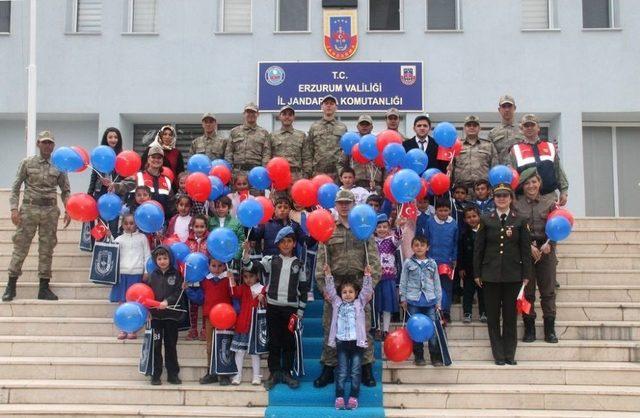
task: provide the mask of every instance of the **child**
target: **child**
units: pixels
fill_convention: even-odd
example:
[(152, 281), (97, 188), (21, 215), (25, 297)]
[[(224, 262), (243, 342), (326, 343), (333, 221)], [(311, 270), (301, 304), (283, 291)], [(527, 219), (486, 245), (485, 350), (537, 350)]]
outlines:
[[(293, 367), (295, 344), (293, 333), (289, 328), (291, 322), (296, 326), (302, 319), (307, 300), (308, 284), (302, 262), (294, 256), (296, 241), (296, 235), (292, 226), (286, 226), (279, 231), (274, 241), (280, 253), (276, 255), (268, 255), (263, 257), (260, 263), (265, 271), (269, 276), (269, 281), (267, 285), (267, 322), (269, 341), (268, 345), (269, 349), (268, 364), (270, 375), (264, 383), (265, 390), (270, 390), (276, 384), (280, 382), (286, 383), (291, 389), (299, 388), (299, 382), (290, 374)], [(243, 262), (244, 268), (252, 269), (253, 262), (249, 257), (250, 244), (246, 241), (244, 245)]]
[[(244, 228), (236, 218), (231, 215), (231, 211), (233, 207), (232, 200), (227, 196), (223, 196), (215, 201), (214, 211), (209, 218), (208, 224), (209, 232), (219, 227), (225, 227), (230, 229), (234, 232), (238, 239), (238, 242), (245, 242), (245, 237)], [(237, 260), (239, 261), (242, 255), (242, 249), (238, 249)]]
[[(240, 299), (240, 311), (235, 326), (235, 331), (230, 350), (235, 352), (235, 360), (238, 372), (231, 381), (232, 386), (241, 384), (244, 357), (249, 348), (249, 332), (252, 326), (253, 312), (259, 306), (264, 304), (264, 287), (258, 282), (260, 271), (260, 266), (257, 262), (251, 269), (242, 269), (242, 276), (243, 283), (239, 286), (235, 286), (233, 280), (231, 281), (233, 298)], [(260, 362), (260, 354), (251, 354), (253, 376), (252, 381), (252, 385), (261, 385)]]
[(165, 236), (171, 236), (175, 234), (181, 242), (185, 242), (189, 236), (190, 226), (192, 218), (191, 214), (192, 202), (190, 198), (186, 195), (179, 195), (176, 202), (177, 208), (177, 214), (172, 217), (169, 221)]
[(446, 300), (444, 306), (442, 306), (444, 319), (450, 323), (450, 307), (452, 299), (452, 292), (453, 278), (451, 273), (455, 270), (457, 261), (458, 239), (458, 231), (457, 224), (450, 215), (451, 211), (450, 202), (447, 198), (441, 198), (436, 201), (436, 211), (435, 216), (428, 218), (424, 234), (430, 244), (429, 257), (434, 259), (438, 265), (438, 269), (441, 273), (440, 280), (443, 290), (446, 294)]
[[(442, 292), (437, 264), (432, 258), (427, 258), (427, 253), (430, 244), (425, 236), (415, 236), (412, 241), (413, 256), (405, 260), (401, 274), (400, 287), (400, 298), (402, 307), (410, 315), (421, 313), (427, 316), (433, 321), (437, 321), (436, 309), (440, 309)], [(441, 355), (435, 333), (428, 343), (431, 362), (433, 366), (443, 366)], [(423, 343), (413, 342), (414, 363), (419, 366), (426, 366)]]
[(221, 386), (227, 386), (230, 382), (229, 377), (225, 375), (212, 375), (209, 373), (211, 357), (213, 332), (213, 327), (209, 319), (209, 313), (212, 308), (219, 303), (231, 303), (231, 292), (230, 281), (227, 275), (227, 269), (226, 264), (210, 257), (209, 262), (209, 273), (201, 283), (204, 294), (203, 316), (204, 316), (206, 340), (207, 364), (207, 373), (199, 381), (200, 384), (211, 384), (219, 381)]
[(151, 253), (156, 266), (155, 270), (148, 275), (147, 282), (154, 292), (155, 300), (161, 302), (159, 306), (151, 310), (151, 324), (153, 331), (154, 368), (151, 381), (151, 385), (161, 385), (160, 379), (163, 367), (162, 342), (164, 341), (165, 364), (168, 374), (168, 382), (172, 384), (182, 384), (178, 375), (179, 367), (176, 347), (178, 336), (178, 323), (182, 314), (178, 311), (166, 308), (176, 305), (179, 301), (183, 284), (183, 278), (179, 271), (175, 269), (171, 252), (167, 247), (160, 245)]
[[(469, 206), (473, 204), (467, 200), (467, 187), (459, 183), (454, 186), (453, 193), (453, 202), (452, 217), (455, 219), (458, 226), (458, 232), (462, 231), (465, 227), (464, 214), (464, 210)], [(463, 296), (463, 290), (461, 286), (461, 280), (458, 272), (456, 272), (453, 282), (453, 303), (460, 303), (460, 301)]]
[[(375, 239), (380, 259), (381, 269), (381, 275), (380, 280), (375, 288), (375, 307), (377, 316), (382, 314), (382, 329), (377, 331), (376, 336), (378, 340), (383, 340), (388, 333), (391, 319), (391, 314), (399, 312), (398, 299), (396, 288), (396, 279), (397, 275), (396, 258), (395, 254), (398, 248), (401, 237), (400, 229), (392, 229), (389, 220), (385, 214), (378, 215), (377, 226), (375, 232)], [(398, 222), (400, 226), (404, 225), (404, 218), (400, 218)]]
[[(115, 242), (119, 244), (120, 250), (119, 268), (120, 274), (118, 283), (112, 287), (110, 298), (110, 302), (117, 302), (121, 303), (126, 302), (125, 293), (131, 285), (141, 282), (144, 274), (145, 265), (147, 260), (150, 256), (150, 248), (146, 236), (138, 231), (135, 223), (133, 214), (127, 214), (122, 217), (123, 229), (124, 233), (116, 238)], [(119, 340), (136, 338), (136, 334), (121, 331), (117, 337)]]
[[(188, 196), (186, 189), (186, 180), (189, 174), (187, 171), (184, 171), (179, 174), (177, 178), (178, 182), (178, 190), (176, 193), (176, 199), (182, 196)], [(199, 202), (192, 200), (191, 202), (190, 215), (198, 215), (196, 214), (206, 215), (207, 202)]]
[(355, 170), (350, 167), (344, 167), (340, 173), (340, 181), (342, 185), (340, 189), (345, 190), (350, 190), (354, 194), (355, 198), (355, 204), (359, 204), (366, 203), (367, 199), (371, 193), (367, 189), (355, 185)]
[[(289, 215), (292, 207), (289, 198), (285, 196), (279, 196), (275, 201), (275, 211), (274, 218), (265, 223), (251, 229), (248, 240), (252, 242), (259, 247), (261, 246), (263, 255), (275, 255), (279, 254), (279, 250), (275, 241), (275, 239), (281, 229), (289, 225), (293, 229), (295, 236), (297, 242), (304, 242), (305, 236), (297, 222), (290, 220)], [(313, 239), (307, 239), (308, 244), (315, 243)]]
[(486, 323), (487, 319), (485, 311), (483, 289), (476, 284), (474, 280), (475, 276), (473, 268), (473, 257), (475, 240), (476, 234), (479, 228), (480, 216), (478, 208), (474, 206), (464, 209), (464, 217), (466, 226), (463, 230), (460, 241), (459, 260), (460, 260), (459, 271), (463, 286), (463, 314), (464, 312), (463, 323), (467, 324), (472, 322), (472, 304), (475, 292), (477, 292), (478, 298), (478, 307), (481, 322)]
[[(203, 215), (195, 215), (192, 219), (189, 228), (189, 234), (186, 243), (189, 248), (191, 253), (198, 252), (208, 256), (207, 241), (208, 234), (207, 225), (207, 218)], [(201, 302), (197, 302), (198, 297), (195, 297), (199, 292), (200, 283), (188, 283), (187, 295), (189, 296), (189, 308), (190, 322), (191, 326), (187, 336), (187, 340), (193, 340), (198, 339), (197, 324), (198, 326), (198, 313)], [(203, 315), (203, 321), (200, 336), (200, 340), (205, 340), (205, 318)], [(190, 296), (193, 292), (194, 296)]]
[(490, 186), (489, 182), (485, 179), (480, 179), (475, 183), (474, 187), (475, 199), (473, 202), (478, 208), (481, 216), (489, 214), (495, 212), (495, 204), (493, 199), (490, 195)]
[(135, 198), (131, 201), (130, 201), (128, 206), (129, 212), (133, 214), (137, 208), (143, 203), (151, 199), (151, 191), (149, 187), (145, 185), (140, 185), (135, 188), (133, 193)]
[[(314, 296), (313, 291), (315, 280), (316, 260), (318, 243), (310, 244), (306, 240), (303, 242), (297, 242), (296, 249), (296, 255), (304, 264), (307, 277), (307, 280), (309, 284), (308, 301), (314, 301)], [(306, 224), (306, 220), (311, 212), (294, 202), (294, 210), (290, 211), (289, 218), (293, 221), (299, 224), (305, 236), (309, 236)]]
[(366, 199), (366, 204), (367, 204), (373, 208), (376, 213), (380, 213), (383, 202), (384, 199), (380, 196), (375, 194), (370, 194)]
[[(329, 337), (327, 344), (337, 350), (338, 367), (336, 373), (335, 409), (357, 409), (362, 372), (362, 363), (364, 350), (367, 346), (367, 338), (364, 309), (371, 298), (373, 293), (371, 273), (370, 266), (366, 267), (364, 272), (362, 290), (358, 284), (347, 281), (343, 282), (338, 290), (340, 296), (338, 296), (331, 271), (328, 265), (324, 265), (326, 299), (332, 302), (332, 314)], [(351, 386), (349, 398), (346, 406), (344, 401), (345, 383), (348, 376), (351, 380)]]
[(231, 211), (232, 215), (235, 219), (238, 205), (247, 198), (248, 198), (250, 193), (249, 187), (249, 183), (247, 174), (240, 173), (235, 176), (234, 183), (233, 182), (234, 192), (227, 195), (231, 200), (231, 205), (229, 206), (232, 212)]

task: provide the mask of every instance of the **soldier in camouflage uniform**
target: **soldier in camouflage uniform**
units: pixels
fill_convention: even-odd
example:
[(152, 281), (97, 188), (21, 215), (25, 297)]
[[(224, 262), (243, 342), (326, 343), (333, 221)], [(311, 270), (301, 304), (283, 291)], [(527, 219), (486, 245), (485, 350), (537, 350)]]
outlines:
[[(355, 172), (355, 186), (362, 187), (372, 192), (375, 192), (377, 187), (381, 190), (384, 177), (384, 170), (376, 166), (374, 162), (370, 162), (366, 164), (361, 164), (356, 162), (351, 158), (343, 153), (341, 153), (342, 165), (344, 167), (352, 167)], [(357, 130), (361, 137), (371, 133), (373, 129), (373, 120), (370, 115), (365, 114), (360, 116), (357, 122)], [(371, 175), (372, 171), (374, 173), (373, 180)]]
[[(381, 269), (376, 243), (373, 237), (365, 242), (356, 239), (348, 225), (348, 213), (354, 205), (355, 197), (350, 190), (340, 190), (335, 197), (336, 207), (339, 217), (335, 230), (331, 238), (325, 244), (320, 244), (317, 252), (319, 261), (316, 265), (316, 278), (319, 291), (324, 293), (325, 284), (324, 265), (329, 265), (337, 287), (346, 280), (362, 285), (365, 266), (370, 265), (374, 288), (379, 281)], [(323, 313), (324, 344), (320, 362), (324, 365), (322, 373), (314, 382), (314, 387), (323, 387), (334, 381), (334, 369), (337, 364), (337, 356), (336, 349), (331, 347), (327, 344), (332, 316), (332, 307), (331, 302), (325, 300)], [(376, 382), (372, 373), (372, 365), (375, 361), (373, 349), (373, 339), (370, 333), (372, 316), (371, 307), (368, 303), (365, 309), (365, 317), (368, 345), (364, 352), (362, 364), (362, 383), (367, 386), (375, 386)]]
[(385, 114), (385, 119), (386, 125), (388, 130), (392, 130), (398, 132), (404, 142), (407, 138), (403, 133), (399, 131), (400, 118), (400, 114), (397, 108), (389, 108)]
[(281, 123), (281, 128), (271, 134), (272, 142), (272, 157), (282, 157), (288, 160), (290, 166), (292, 177), (292, 181), (311, 176), (311, 151), (306, 140), (306, 134), (302, 131), (293, 128), (293, 123), (295, 119), (295, 110), (290, 106), (285, 106), (280, 109), (279, 119)]
[(473, 189), (476, 181), (482, 179), (487, 179), (490, 168), (498, 163), (497, 151), (492, 142), (479, 137), (480, 126), (478, 117), (473, 115), (465, 117), (464, 129), (465, 137), (462, 143), (460, 154), (453, 159), (452, 166), (453, 179), (452, 183), (457, 184), (461, 184), (467, 187), (469, 196), (474, 196)]
[(214, 114), (210, 113), (205, 113), (201, 119), (204, 132), (204, 134), (194, 139), (190, 147), (189, 156), (190, 157), (196, 154), (206, 154), (211, 160), (224, 158), (227, 140), (217, 134), (217, 121)]
[[(13, 239), (14, 247), (12, 257), (8, 269), (8, 283), (2, 298), (4, 302), (12, 301), (16, 295), (16, 282), (22, 271), (22, 265), (29, 251), (30, 245), (37, 230), (39, 235), (39, 254), (38, 271), (40, 283), (38, 299), (51, 300), (58, 300), (57, 296), (49, 289), (53, 251), (57, 243), (57, 228), (60, 211), (57, 205), (57, 192), (55, 188), (60, 187), (62, 200), (65, 205), (71, 191), (69, 181), (66, 173), (62, 173), (53, 166), (50, 160), (55, 144), (53, 135), (48, 131), (44, 131), (38, 134), (38, 147), (40, 151), (40, 155), (25, 158), (20, 164), (13, 185), (10, 199), (11, 217), (13, 224), (17, 226)], [(19, 201), (20, 190), (23, 183), (25, 186), (21, 207)], [(68, 226), (70, 218), (65, 212), (64, 221), (64, 228)]]
[(487, 139), (493, 143), (498, 153), (498, 163), (504, 165), (510, 165), (511, 161), (509, 153), (512, 146), (520, 140), (521, 136), (518, 125), (514, 121), (516, 106), (514, 98), (509, 95), (500, 96), (498, 109), (501, 116), (501, 125), (494, 128), (490, 131)]
[(253, 168), (259, 166), (265, 166), (271, 158), (271, 145), (272, 141), (269, 132), (257, 125), (258, 109), (254, 103), (250, 102), (245, 106), (243, 114), (244, 118), (244, 123), (232, 129), (230, 133), (225, 152), (225, 159), (233, 165), (233, 175), (245, 174)]
[(342, 136), (348, 129), (345, 124), (335, 119), (335, 115), (337, 107), (335, 97), (328, 95), (323, 100), (321, 104), (323, 115), (322, 119), (313, 123), (309, 129), (308, 138), (308, 142), (312, 157), (311, 170), (313, 175), (324, 173), (336, 180), (342, 168), (340, 140)]

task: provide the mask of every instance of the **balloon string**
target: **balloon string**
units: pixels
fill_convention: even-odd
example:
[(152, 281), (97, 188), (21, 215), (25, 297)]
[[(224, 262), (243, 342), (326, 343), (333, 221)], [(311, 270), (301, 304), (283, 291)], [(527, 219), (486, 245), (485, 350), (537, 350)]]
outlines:
[[(180, 300), (181, 299), (184, 292), (184, 288), (183, 288), (174, 306), (173, 305), (173, 309), (176, 309)], [(186, 268), (185, 270), (185, 281), (186, 279)]]
[(371, 265), (369, 263), (369, 258), (367, 244), (368, 244), (367, 241), (364, 241), (364, 242), (365, 255), (367, 266)]
[(91, 165), (87, 165), (87, 167), (91, 168), (101, 179), (105, 177), (104, 176), (92, 166)]

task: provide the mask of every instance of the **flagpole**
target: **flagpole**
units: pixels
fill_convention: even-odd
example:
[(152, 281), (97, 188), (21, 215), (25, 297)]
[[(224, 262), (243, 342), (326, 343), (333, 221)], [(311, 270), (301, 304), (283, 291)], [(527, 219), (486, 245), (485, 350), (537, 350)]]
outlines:
[(29, 64), (27, 68), (28, 77), (27, 108), (26, 143), (27, 156), (32, 156), (36, 154), (35, 138), (36, 134), (37, 102), (37, 82), (36, 59), (36, 11), (36, 0), (30, 0), (29, 7)]

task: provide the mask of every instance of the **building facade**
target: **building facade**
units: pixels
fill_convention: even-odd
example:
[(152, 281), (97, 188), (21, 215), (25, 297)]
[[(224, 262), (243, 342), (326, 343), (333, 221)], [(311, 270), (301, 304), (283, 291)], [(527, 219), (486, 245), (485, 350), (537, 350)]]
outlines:
[[(451, 121), (459, 127), (467, 114), (479, 115), (484, 133), (499, 122), (497, 99), (506, 92), (516, 98), (518, 114), (537, 113), (549, 138), (557, 142), (562, 162), (570, 182), (569, 207), (578, 215), (603, 216), (640, 216), (640, 101), (640, 1), (626, 0), (359, 0), (357, 4), (358, 47), (350, 61), (422, 61), (424, 78), (423, 109), (435, 121)], [(317, 0), (39, 0), (37, 14), (38, 129), (52, 129), (59, 145), (96, 146), (106, 126), (120, 127), (127, 147), (144, 147), (148, 132), (168, 122), (176, 125), (184, 145), (197, 134), (201, 113), (214, 112), (223, 131), (241, 122), (243, 104), (257, 99), (257, 64), (262, 61), (333, 61), (324, 51), (323, 1)], [(29, 1), (0, 1), (0, 97), (0, 142), (6, 151), (0, 154), (0, 163), (5, 174), (0, 180), (0, 187), (10, 187), (19, 160), (25, 156)], [(279, 126), (274, 113), (260, 113), (259, 124), (269, 130)], [(319, 113), (298, 114), (297, 128), (306, 130)], [(73, 190), (86, 189), (88, 174), (70, 175)], [(418, 113), (403, 113), (401, 128), (411, 137), (413, 120)], [(358, 113), (344, 112), (338, 115), (353, 129)], [(376, 130), (384, 129), (383, 112), (373, 114)]]

